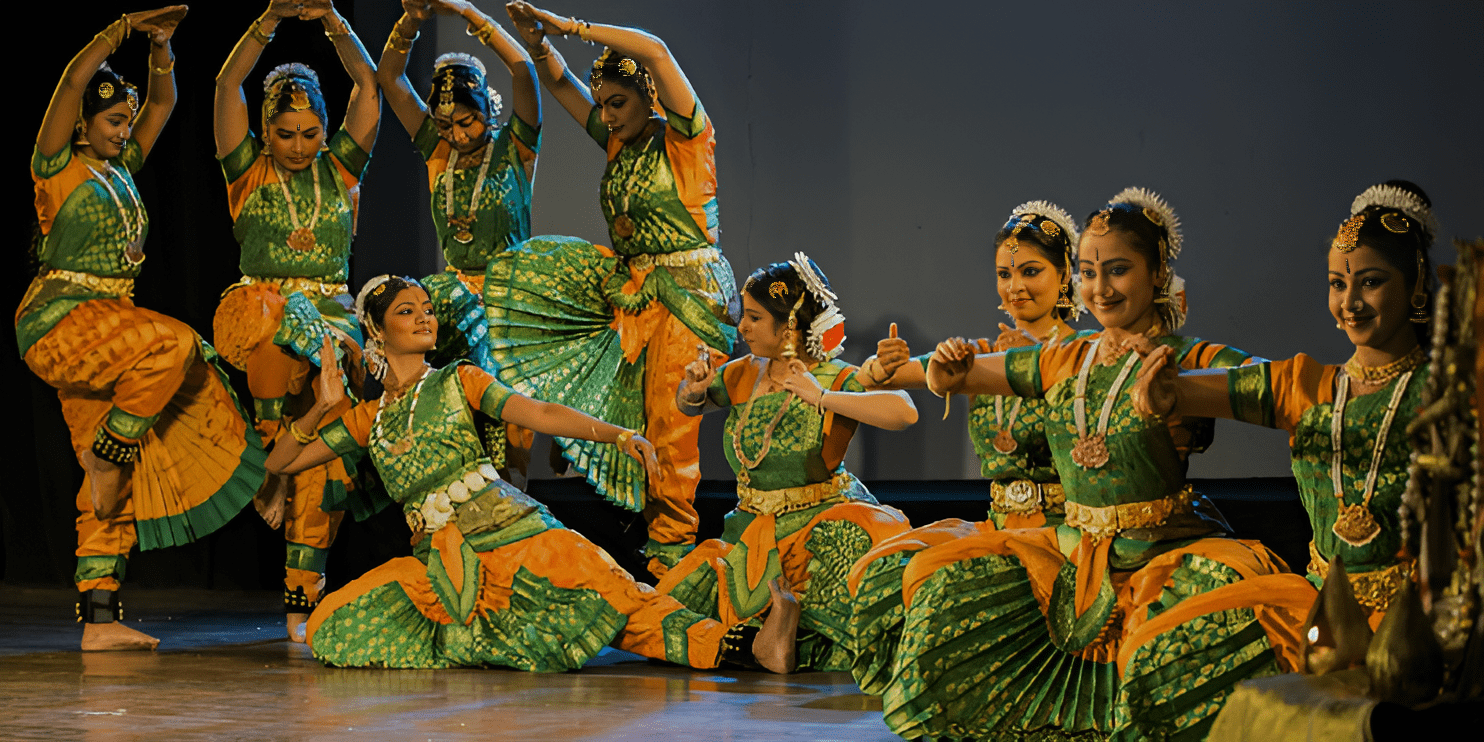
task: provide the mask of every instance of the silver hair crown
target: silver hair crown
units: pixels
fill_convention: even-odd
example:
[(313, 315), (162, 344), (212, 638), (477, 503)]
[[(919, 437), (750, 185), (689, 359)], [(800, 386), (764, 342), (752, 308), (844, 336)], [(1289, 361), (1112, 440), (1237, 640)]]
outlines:
[(272, 87), (280, 78), (290, 76), (304, 78), (308, 80), (316, 90), (320, 87), (320, 81), (316, 72), (308, 66), (301, 63), (287, 63), (278, 66), (271, 70), (264, 79), (263, 87), (264, 93), (271, 92)]
[(788, 262), (793, 267), (808, 291), (822, 306), (822, 310), (811, 323), (805, 335), (806, 349), (811, 357), (826, 360), (837, 356), (843, 349), (844, 342), (829, 351), (824, 350), (822, 339), (825, 332), (846, 320), (836, 304), (838, 297), (825, 283), (823, 278), (813, 270), (808, 257), (798, 250)]
[(1381, 184), (1372, 186), (1356, 197), (1351, 206), (1351, 216), (1358, 214), (1368, 207), (1373, 206), (1399, 210), (1405, 215), (1419, 223), (1430, 237), (1435, 237), (1441, 229), (1432, 211), (1420, 197), (1405, 189), (1395, 186)]
[(1167, 234), (1167, 253), (1164, 257), (1167, 261), (1176, 258), (1180, 253), (1183, 242), (1178, 216), (1165, 200), (1157, 193), (1151, 190), (1139, 187), (1129, 187), (1121, 191), (1109, 200), (1108, 204), (1127, 203), (1151, 210), (1160, 216), (1164, 228)]

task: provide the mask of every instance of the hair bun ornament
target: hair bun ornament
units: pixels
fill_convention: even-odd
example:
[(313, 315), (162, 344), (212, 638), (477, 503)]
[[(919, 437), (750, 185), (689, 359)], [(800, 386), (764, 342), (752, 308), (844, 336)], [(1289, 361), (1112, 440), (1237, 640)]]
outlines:
[[(1370, 206), (1397, 210), (1422, 226), (1428, 237), (1433, 239), (1441, 230), (1431, 209), (1420, 196), (1404, 188), (1385, 184), (1378, 184), (1370, 187), (1356, 197), (1351, 206), (1351, 216), (1358, 215)], [(1383, 226), (1387, 226), (1389, 231), (1398, 231), (1383, 222)]]
[(1123, 203), (1140, 207), (1144, 212), (1145, 217), (1165, 231), (1167, 238), (1164, 257), (1167, 262), (1179, 256), (1183, 241), (1183, 237), (1180, 230), (1180, 220), (1168, 203), (1157, 193), (1151, 190), (1139, 187), (1129, 187), (1121, 191), (1108, 201), (1110, 205)]
[(811, 322), (805, 337), (806, 349), (811, 357), (822, 360), (832, 359), (842, 352), (845, 337), (844, 326), (845, 318), (836, 305), (838, 297), (829, 287), (822, 275), (816, 271), (810, 259), (799, 250), (789, 262), (804, 285), (806, 290), (821, 306), (822, 310)]

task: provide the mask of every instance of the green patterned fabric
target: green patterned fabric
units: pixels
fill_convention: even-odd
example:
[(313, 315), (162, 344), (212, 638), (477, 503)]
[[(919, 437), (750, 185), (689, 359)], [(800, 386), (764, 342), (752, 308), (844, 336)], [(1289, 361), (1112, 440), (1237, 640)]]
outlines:
[(947, 565), (928, 578), (907, 610), (899, 654), (896, 671), (883, 692), (883, 710), (888, 727), (909, 740), (926, 736), (987, 739), (1102, 739), (1113, 730), (1114, 701), (1119, 690), (1116, 664), (1086, 660), (1057, 648), (1024, 568), (1013, 558), (990, 554)]
[[(613, 424), (643, 432), (643, 356), (634, 363), (625, 361), (608, 296), (628, 279), (619, 273), (620, 261), (578, 238), (543, 236), (526, 241), (489, 261), (484, 294), (493, 357), (500, 381), (533, 398), (569, 406)], [(643, 510), (646, 479), (642, 466), (613, 445), (556, 437), (564, 455), (606, 500), (632, 511)]]
[[(1350, 573), (1383, 569), (1397, 563), (1403, 538), (1398, 510), (1406, 487), (1412, 443), (1404, 430), (1416, 416), (1429, 372), (1425, 365), (1417, 369), (1399, 403), (1377, 471), (1375, 490), (1368, 507), (1381, 532), (1367, 545), (1356, 547), (1342, 540), (1332, 530), (1339, 511), (1331, 474), (1333, 403), (1310, 405), (1289, 431), (1292, 467), (1320, 556), (1327, 560), (1340, 555)], [(1375, 442), (1399, 378), (1370, 394), (1348, 398), (1342, 428), (1341, 481), (1345, 489), (1345, 504), (1356, 505), (1364, 500), (1365, 479), (1372, 463)], [(1290, 393), (1273, 385), (1293, 382), (1274, 379), (1270, 362), (1228, 371), (1228, 388), (1234, 413), (1241, 421), (1273, 427), (1288, 427), (1274, 408), (1274, 395)]]
[(493, 374), (497, 369), (490, 354), (489, 334), (485, 310), (480, 297), (471, 292), (455, 273), (446, 271), (428, 276), (421, 281), (431, 300), (438, 323), (438, 342), (428, 361), (435, 366), (442, 366), (466, 360)]
[[(1073, 461), (1070, 454), (1078, 439), (1073, 406), (1076, 383), (1076, 368), (1041, 392), (1039, 371), (1041, 346), (1009, 350), (1006, 362), (1006, 375), (1013, 388), (1022, 395), (1043, 398), (1047, 404), (1044, 428), (1068, 501), (1094, 507), (1161, 499), (1182, 490), (1186, 465), (1165, 423), (1146, 420), (1134, 410), (1129, 392), (1143, 362), (1136, 362), (1113, 407), (1105, 439), (1112, 460), (1119, 463), (1094, 469), (1084, 468)], [(1122, 360), (1108, 367), (1095, 362), (1091, 367), (1086, 396), (1087, 430), (1094, 434), (1107, 395), (1123, 366)], [(1194, 349), (1200, 340), (1168, 335), (1155, 341), (1175, 349), (1177, 362)], [(1217, 355), (1216, 363), (1238, 363), (1249, 357), (1235, 351)]]
[[(449, 229), (445, 198), (448, 172), (440, 159), (437, 173), (431, 172), (431, 210), (435, 227), (445, 260), (450, 266), (467, 272), (483, 270), (493, 255), (531, 237), (530, 207), (532, 188), (516, 144), (517, 140), (533, 151), (539, 151), (540, 131), (514, 116), (500, 129), (493, 142), (491, 163), (474, 212), (477, 216), (471, 230), (474, 239), (467, 244), (455, 239), (456, 229)], [(455, 219), (468, 216), (470, 200), (481, 165), (475, 164), (466, 168), (453, 170), (454, 183), (453, 190)], [(433, 118), (428, 116), (414, 138), (414, 144), (426, 161), (433, 157), (441, 141)], [(450, 160), (457, 160), (459, 153), (445, 148)]]
[[(666, 145), (666, 125), (660, 125), (647, 141), (621, 147), (606, 165), (600, 189), (600, 206), (609, 225), (614, 250), (625, 256), (647, 253), (671, 253), (714, 246), (709, 236), (719, 232), (717, 200), (713, 197), (705, 204), (706, 226), (703, 230), (681, 200)], [(672, 119), (680, 123), (679, 131), (699, 133), (706, 121), (704, 109), (698, 101), (693, 115), (689, 120), (672, 114)], [(601, 123), (599, 109), (595, 106), (590, 114), (588, 129), (590, 133), (596, 132), (593, 122), (597, 121), (602, 133), (596, 140), (606, 146), (610, 135)], [(632, 235), (622, 236), (614, 230), (614, 220), (621, 215), (627, 215), (633, 225)]]
[[(827, 481), (835, 472), (823, 458), (823, 415), (785, 390), (764, 395), (753, 401), (749, 416), (743, 420), (749, 400), (733, 401), (725, 394), (724, 369), (718, 373), (709, 393), (711, 400), (723, 406), (732, 405), (724, 426), (723, 449), (730, 465), (740, 478), (745, 468), (738, 456), (734, 444), (740, 424), (740, 446), (747, 459), (756, 459), (762, 451), (767, 428), (785, 402), (789, 406), (772, 433), (768, 449), (757, 468), (746, 470), (751, 488), (762, 490), (775, 490)], [(837, 359), (817, 364), (810, 372), (824, 389), (832, 389), (839, 374), (847, 373), (848, 377), (839, 388), (847, 392), (865, 391), (852, 370)], [(729, 363), (755, 363), (754, 357), (749, 356)]]
[[(301, 252), (288, 246), (287, 239), (294, 228), (280, 184), (276, 181), (264, 183), (247, 194), (233, 226), (233, 233), (241, 247), (240, 269), (243, 275), (269, 277), (311, 277), (330, 282), (342, 282), (348, 279), (348, 263), (354, 229), (354, 194), (329, 158), (334, 157), (358, 180), (363, 176), (370, 157), (342, 127), (328, 142), (329, 151), (318, 156), (309, 168), (289, 174), (288, 186), (301, 227), (310, 225), (316, 206), (314, 170), (319, 173), (320, 209), (319, 218), (312, 230), (316, 241), (312, 250)], [(263, 144), (249, 131), (235, 150), (220, 160), (228, 183), (232, 184), (251, 169), (263, 152)]]
[[(532, 672), (562, 672), (578, 669), (610, 642), (627, 623), (627, 618), (591, 589), (562, 589), (522, 567), (515, 573), (508, 609), (469, 615), (470, 623), (440, 624), (425, 617), (396, 581), (380, 585), (329, 615), (316, 631), (311, 649), (318, 660), (332, 666), (436, 669), (463, 666), (504, 666)], [(480, 572), (466, 569), (466, 575)]]
[[(66, 197), (37, 248), (42, 272), (53, 269), (93, 274), (98, 276), (132, 278), (140, 275), (142, 263), (131, 263), (124, 258), (129, 243), (125, 216), (132, 220), (135, 214), (128, 192), (139, 193), (131, 175), (143, 165), (143, 152), (137, 141), (130, 139), (119, 156), (110, 161), (114, 173), (107, 174), (100, 163), (75, 155), (70, 145), (49, 158), (33, 148), (31, 168), (35, 179), (53, 178), (74, 162), (89, 165), (108, 181), (125, 208), (123, 215), (103, 184), (93, 177), (74, 188)], [(66, 281), (46, 280), (16, 315), (16, 328), (19, 351), (21, 356), (74, 308), (85, 301), (117, 297)], [(145, 226), (140, 238), (141, 242), (148, 236), (148, 214), (144, 212)]]

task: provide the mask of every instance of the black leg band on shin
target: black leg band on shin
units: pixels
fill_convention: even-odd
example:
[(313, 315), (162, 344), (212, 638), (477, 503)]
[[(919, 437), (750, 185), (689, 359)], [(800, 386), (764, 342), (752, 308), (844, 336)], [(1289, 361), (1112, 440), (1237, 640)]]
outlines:
[(76, 609), (77, 616), (79, 622), (92, 623), (108, 623), (122, 620), (122, 611), (120, 602), (116, 591), (97, 589), (80, 591)]

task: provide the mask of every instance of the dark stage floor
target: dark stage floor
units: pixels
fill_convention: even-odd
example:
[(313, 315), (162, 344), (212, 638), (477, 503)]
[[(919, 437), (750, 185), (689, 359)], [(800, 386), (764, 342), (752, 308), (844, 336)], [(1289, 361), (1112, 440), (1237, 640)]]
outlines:
[(879, 699), (862, 695), (846, 673), (805, 673), (785, 677), (751, 672), (702, 672), (651, 663), (631, 654), (609, 649), (580, 672), (544, 675), (504, 670), (397, 671), (328, 669), (312, 659), (306, 647), (284, 641), (279, 593), (206, 590), (133, 590), (126, 595), (126, 622), (163, 640), (159, 652), (80, 653), (80, 626), (65, 619), (76, 594), (68, 590), (0, 587), (0, 740), (172, 740), (259, 739), (453, 740), (466, 739), (571, 740), (895, 740), (881, 721)]

